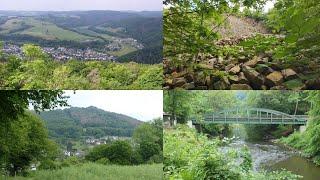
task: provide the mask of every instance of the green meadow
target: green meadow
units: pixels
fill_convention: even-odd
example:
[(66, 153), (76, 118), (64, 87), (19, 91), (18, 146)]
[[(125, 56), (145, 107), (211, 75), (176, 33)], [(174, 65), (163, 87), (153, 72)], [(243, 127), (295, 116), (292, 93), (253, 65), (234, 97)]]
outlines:
[(144, 165), (136, 166), (129, 166), (107, 165), (102, 165), (94, 163), (88, 163), (80, 165), (68, 167), (57, 170), (43, 170), (37, 171), (33, 174), (28, 177), (12, 177), (7, 180), (57, 180), (55, 179), (64, 180), (99, 180), (104, 179), (109, 180), (159, 180), (163, 179), (163, 165), (161, 164)]
[[(86, 36), (72, 31), (63, 29), (52, 23), (47, 22), (43, 22), (39, 20), (34, 18), (29, 17), (27, 18), (16, 18), (8, 20), (7, 22), (0, 26), (1, 29), (0, 34), (4, 34), (9, 33), (16, 30), (16, 31), (18, 31), (13, 34), (28, 35), (41, 38), (48, 40), (63, 40), (80, 41), (93, 40), (97, 39), (89, 36)], [(19, 29), (23, 27), (25, 25), (30, 26), (30, 28), (19, 31)]]

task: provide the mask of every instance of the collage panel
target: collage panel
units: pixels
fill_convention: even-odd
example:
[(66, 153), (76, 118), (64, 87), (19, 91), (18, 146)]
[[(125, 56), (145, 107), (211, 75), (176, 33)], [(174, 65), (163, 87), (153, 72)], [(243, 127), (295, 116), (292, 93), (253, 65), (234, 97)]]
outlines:
[(164, 179), (234, 180), (275, 180), (286, 179), (295, 180), (299, 179), (316, 180), (320, 177), (319, 157), (320, 138), (319, 103), (320, 91), (247, 91), (243, 90), (195, 91), (173, 90), (164, 92), (164, 146), (163, 150), (164, 162)]
[(11, 0), (2, 2), (0, 10), (0, 89), (22, 89), (27, 90), (50, 89), (117, 90), (162, 89), (163, 82), (162, 51), (162, 0), (120, 0), (114, 1), (96, 0), (92, 1), (86, 0), (50, 0), (46, 1), (36, 0)]
[(9, 0), (1, 3), (0, 12), (0, 180), (196, 180), (316, 180), (320, 179), (320, 5), (319, 0), (119, 0), (115, 1), (97, 0)]
[(97, 179), (128, 180), (159, 180), (163, 179), (162, 151), (163, 143), (162, 113), (163, 91), (51, 91), (31, 90), (33, 91), (0, 91), (0, 111), (1, 115), (0, 124), (0, 179), (9, 180), (85, 180)]
[(236, 1), (230, 0), (164, 0), (164, 75), (164, 89), (172, 89), (181, 88), (191, 90), (320, 90), (320, 63), (319, 59), (320, 45), (320, 16), (319, 12), (320, 4), (318, 0), (240, 0)]

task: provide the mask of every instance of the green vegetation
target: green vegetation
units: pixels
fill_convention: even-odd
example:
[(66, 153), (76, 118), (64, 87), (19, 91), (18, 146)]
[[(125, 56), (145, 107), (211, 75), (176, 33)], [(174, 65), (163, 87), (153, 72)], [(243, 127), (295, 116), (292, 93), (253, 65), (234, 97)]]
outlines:
[[(38, 12), (31, 12), (29, 16), (18, 12), (3, 12), (5, 16), (0, 18), (0, 39), (7, 42), (12, 42), (15, 44), (20, 44), (31, 43), (46, 47), (61, 47), (85, 49), (89, 48), (101, 52), (107, 53), (105, 46), (114, 42), (118, 43), (122, 46), (122, 50), (109, 52), (108, 53), (115, 55), (122, 61), (133, 61), (145, 64), (159, 64), (162, 60), (162, 12), (128, 12), (106, 11), (87, 11), (81, 12), (77, 11), (65, 12), (52, 12), (45, 14)], [(133, 38), (143, 45), (144, 49), (139, 49), (133, 44), (119, 41), (129, 38)]]
[[(295, 114), (302, 115), (306, 114), (309, 110), (311, 105), (306, 99), (309, 93), (305, 91), (298, 92), (284, 91), (286, 92), (278, 91), (265, 91), (261, 92), (248, 92), (247, 102), (244, 104), (249, 107), (264, 108), (277, 110), (289, 114)], [(254, 141), (260, 141), (268, 137), (279, 138), (291, 134), (294, 130), (298, 128), (298, 126), (290, 125), (245, 125), (247, 136), (249, 140)]]
[(94, 147), (86, 156), (86, 160), (98, 163), (107, 164), (132, 165), (147, 163), (162, 163), (162, 147), (163, 143), (162, 126), (162, 119), (157, 119), (150, 123), (145, 123), (136, 128), (134, 134), (133, 138), (133, 142), (127, 141), (115, 141), (108, 144)]
[[(263, 108), (275, 110), (294, 115), (294, 114), (301, 115), (307, 114), (311, 105), (306, 99), (308, 96), (308, 92), (272, 91), (224, 91), (215, 91), (211, 92), (205, 91), (193, 91), (191, 92), (183, 90), (176, 90), (174, 91), (168, 91), (164, 92), (164, 111), (177, 119), (178, 123), (185, 123), (189, 120), (195, 120), (201, 123), (204, 117), (207, 113), (218, 112), (228, 109), (239, 108)], [(251, 141), (259, 141), (272, 138), (279, 138), (293, 133), (299, 126), (289, 125), (242, 125), (245, 129), (247, 139)], [(233, 134), (230, 132), (235, 128), (231, 125), (225, 124), (201, 124), (201, 131), (211, 136), (216, 136), (221, 135), (227, 137)]]
[(218, 46), (214, 46), (214, 41), (218, 41), (219, 35), (217, 28), (223, 25), (225, 19), (224, 14), (238, 12), (241, 7), (256, 8), (265, 2), (262, 0), (258, 0), (246, 1), (248, 0), (233, 1), (229, 4), (227, 1), (211, 0), (202, 2), (197, 0), (188, 0), (178, 1), (166, 0), (163, 2), (171, 8), (166, 9), (164, 15), (164, 32), (165, 36), (164, 41), (164, 56), (170, 58), (174, 61), (173, 63), (179, 66), (192, 66), (193, 64), (188, 64), (201, 53), (211, 53), (216, 52)]
[(4, 138), (5, 144), (4, 148), (7, 152), (3, 158), (5, 163), (5, 167), (10, 174), (10, 175), (14, 175), (14, 173), (20, 171), (24, 172), (24, 170), (28, 168), (31, 162), (37, 160), (42, 161), (51, 160), (55, 158), (58, 152), (58, 148), (56, 144), (52, 141), (48, 139), (48, 136), (43, 123), (41, 119), (37, 118), (29, 113), (26, 113), (17, 120), (7, 126), (6, 130), (6, 134)]
[[(164, 56), (166, 60), (165, 73), (166, 82), (165, 87), (172, 89), (176, 88), (193, 89), (248, 90), (254, 89), (259, 90), (269, 89), (274, 90), (288, 89), (292, 90), (319, 89), (319, 82), (315, 82), (320, 74), (318, 61), (320, 45), (319, 16), (319, 4), (317, 0), (277, 0), (274, 7), (268, 13), (262, 10), (268, 0), (241, 0), (237, 1), (217, 0), (200, 1), (196, 0), (183, 0), (179, 1), (165, 0), (167, 7), (164, 12)], [(290, 69), (295, 76), (286, 78), (286, 69)], [(306, 80), (304, 76), (310, 76)], [(277, 83), (270, 83), (270, 78), (273, 82)]]
[(111, 52), (107, 52), (110, 54), (115, 56), (119, 56), (120, 57), (136, 51), (137, 49), (133, 47), (128, 45), (124, 45), (121, 49), (120, 51)]
[(142, 124), (142, 122), (138, 120), (128, 116), (120, 114), (110, 112), (99, 109), (95, 107), (82, 108), (72, 107), (71, 108), (62, 110), (54, 110), (45, 112), (41, 112), (39, 115), (44, 121), (48, 129), (50, 138), (56, 139), (59, 142), (66, 142), (65, 139), (75, 140), (79, 141), (83, 137), (89, 137), (87, 136), (98, 138), (109, 136), (131, 137), (133, 134), (135, 128)]
[[(39, 117), (28, 111), (29, 106), (32, 105), (35, 111), (39, 112), (43, 110), (51, 110), (57, 107), (69, 106), (68, 105), (62, 91), (0, 91), (0, 112), (2, 116), (0, 123), (0, 177), (8, 179), (26, 179), (102, 179), (106, 178), (129, 179), (162, 179), (162, 147), (163, 143), (162, 126), (162, 119), (156, 119), (150, 122), (146, 122), (142, 124), (137, 120), (120, 114), (105, 112), (94, 107), (84, 108), (77, 108), (55, 111), (41, 113)], [(82, 135), (76, 125), (81, 122), (88, 125), (87, 130), (90, 125), (105, 123), (101, 127), (106, 127), (118, 124), (124, 128), (136, 128), (133, 134), (133, 138), (128, 140), (119, 140), (109, 141), (102, 145), (92, 147), (92, 148), (81, 149), (82, 153), (81, 155), (72, 154), (69, 158), (62, 150), (70, 152), (74, 152), (75, 147), (80, 149), (82, 145), (76, 136)], [(49, 128), (51, 136), (53, 130), (57, 138), (49, 139), (48, 131), (41, 116), (45, 117), (57, 125), (56, 129)], [(65, 144), (61, 143), (58, 138), (65, 138), (70, 141)], [(73, 123), (75, 116), (79, 119), (75, 124), (71, 125), (67, 122)], [(69, 140), (74, 137), (74, 141)]]
[[(3, 31), (0, 31), (1, 34), (5, 34), (15, 32), (15, 34), (27, 35), (41, 38), (49, 40), (59, 39), (60, 40), (80, 41), (91, 40), (95, 40), (94, 38), (76, 33), (74, 32), (63, 29), (51, 23), (45, 22), (33, 18), (27, 17), (29, 18), (20, 18), (12, 19), (8, 20), (5, 24), (1, 25), (0, 27)], [(27, 26), (30, 28), (26, 29), (22, 29), (23, 26)], [(23, 30), (21, 31), (19, 33), (19, 30)]]
[(1, 105), (0, 110), (1, 116), (0, 125), (0, 156), (1, 174), (8, 174), (13, 175), (18, 172), (24, 173), (30, 164), (36, 160), (41, 161), (52, 160), (57, 153), (57, 145), (50, 140), (48, 138), (47, 132), (42, 121), (24, 110), (28, 108), (29, 104), (33, 105), (36, 111), (50, 109), (60, 105), (62, 106), (66, 106), (66, 100), (61, 91), (0, 91), (0, 101)]
[(22, 59), (12, 56), (5, 59), (4, 62), (0, 63), (0, 88), (3, 89), (161, 89), (162, 85), (162, 67), (160, 64), (154, 65), (148, 65), (133, 63), (120, 63), (97, 61), (87, 61), (87, 62), (72, 60), (65, 62), (59, 62), (52, 60), (42, 53), (39, 47), (31, 45), (25, 45), (23, 50), (26, 57)]
[[(164, 139), (164, 171), (165, 179), (186, 179), (201, 180), (205, 179), (238, 180), (262, 180), (266, 179), (270, 180), (287, 179), (293, 180), (295, 179), (299, 179), (299, 176), (292, 174), (288, 171), (274, 172), (269, 173), (265, 172), (256, 173), (251, 170), (252, 169), (250, 153), (248, 150), (244, 149), (240, 151), (236, 151), (224, 153), (218, 150), (221, 143), (221, 141), (217, 139), (209, 139), (205, 136), (194, 131), (184, 126), (180, 126), (176, 129), (172, 130), (165, 130)], [(239, 164), (239, 158), (241, 159)]]
[(87, 163), (79, 165), (67, 167), (62, 169), (56, 170), (41, 170), (31, 174), (30, 177), (21, 177), (9, 178), (9, 180), (45, 180), (43, 179), (50, 180), (60, 179), (63, 180), (86, 180), (90, 179), (95, 180), (106, 179), (129, 180), (151, 180), (149, 179), (157, 180), (161, 180), (163, 175), (162, 164), (143, 165), (135, 166), (125, 166), (109, 165), (105, 165), (93, 163)]
[(303, 155), (307, 157), (312, 159), (314, 163), (320, 166), (320, 148), (319, 150), (320, 144), (320, 134), (319, 136), (320, 128), (320, 120), (319, 122), (320, 113), (319, 111), (320, 107), (319, 100), (320, 96), (320, 92), (316, 91), (311, 91), (310, 93), (309, 91), (308, 101), (310, 101), (312, 105), (309, 115), (311, 116), (311, 120), (308, 121), (307, 128), (305, 132), (299, 133), (301, 132), (296, 132), (288, 137), (280, 139), (280, 143), (281, 142), (288, 145), (293, 147), (303, 152)]

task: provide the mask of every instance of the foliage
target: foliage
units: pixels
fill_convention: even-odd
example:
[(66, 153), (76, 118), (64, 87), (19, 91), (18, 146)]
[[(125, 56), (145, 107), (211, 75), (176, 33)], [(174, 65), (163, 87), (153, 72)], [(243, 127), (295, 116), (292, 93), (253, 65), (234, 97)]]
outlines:
[(49, 161), (55, 158), (57, 151), (57, 145), (49, 140), (46, 129), (41, 120), (30, 113), (25, 111), (29, 106), (33, 106), (35, 111), (46, 110), (55, 108), (59, 106), (67, 106), (66, 99), (62, 91), (48, 91), (38, 90), (36, 91), (0, 91), (0, 112), (1, 116), (0, 125), (0, 164), (4, 166), (3, 168), (11, 174), (15, 173), (24, 172), (33, 161)]
[(129, 180), (151, 180), (149, 179), (157, 180), (161, 180), (163, 175), (162, 164), (143, 165), (135, 166), (127, 166), (107, 165), (103, 165), (95, 163), (87, 163), (76, 166), (72, 166), (64, 168), (57, 170), (43, 170), (37, 171), (32, 174), (28, 177), (22, 177), (16, 176), (18, 177), (7, 178), (10, 180), (45, 180), (43, 179), (50, 180), (54, 180), (58, 179), (65, 180), (89, 180), (87, 179), (94, 180), (106, 179)]
[(105, 145), (101, 145), (93, 148), (86, 157), (87, 160), (94, 161), (98, 161), (100, 162), (102, 158), (107, 158), (110, 162), (112, 164), (127, 165), (131, 165), (132, 163), (133, 149), (130, 143), (126, 141), (115, 141), (110, 144)]
[(47, 132), (43, 123), (40, 119), (30, 113), (25, 113), (24, 115), (20, 115), (18, 119), (10, 123), (7, 127), (5, 133), (1, 133), (1, 146), (0, 150), (1, 152), (0, 163), (4, 165), (6, 170), (12, 175), (16, 173), (23, 172), (28, 169), (32, 162), (37, 161), (49, 161), (55, 158), (58, 152), (57, 145), (50, 140), (48, 138)]
[(162, 163), (162, 146), (163, 142), (162, 125), (162, 120), (160, 119), (153, 120), (155, 121), (145, 123), (137, 127), (134, 132), (133, 137), (133, 142), (125, 141), (115, 141), (108, 144), (96, 146), (85, 156), (87, 160), (95, 162), (104, 164), (105, 163), (112, 164), (129, 165), (147, 163)]
[[(184, 123), (191, 119), (202, 123), (204, 117), (207, 113), (218, 112), (228, 108), (236, 107), (237, 103), (234, 92), (230, 91), (229, 92), (225, 91), (190, 91), (176, 90), (174, 91), (170, 91), (164, 92), (164, 104), (165, 112), (177, 117), (178, 123)], [(230, 135), (230, 127), (227, 125), (205, 125), (201, 125), (203, 132), (213, 136), (216, 136), (222, 134), (226, 136)]]
[(30, 44), (26, 44), (22, 47), (22, 51), (25, 55), (28, 60), (32, 60), (44, 58), (44, 54), (39, 46), (37, 46)]
[[(302, 115), (306, 114), (306, 113), (310, 107), (310, 103), (304, 99), (308, 96), (307, 92), (300, 92), (278, 91), (263, 91), (259, 92), (251, 92), (247, 93), (247, 98), (246, 102), (243, 106), (250, 107), (261, 108), (265, 108), (275, 110), (289, 114), (293, 114)], [(293, 132), (294, 126), (288, 125), (287, 126), (281, 125), (245, 125), (246, 130), (249, 140), (255, 141), (264, 139), (271, 136), (275, 138), (279, 138)]]
[(96, 163), (103, 164), (103, 165), (107, 165), (111, 162), (110, 161), (109, 159), (105, 157), (106, 158), (101, 158), (96, 161)]
[[(267, 172), (259, 173), (253, 172), (251, 169), (251, 165), (252, 161), (250, 153), (246, 148), (238, 152), (228, 153), (222, 153), (219, 149), (219, 145), (220, 143), (218, 139), (209, 139), (201, 134), (196, 133), (195, 131), (184, 126), (180, 126), (173, 130), (165, 130), (164, 139), (164, 173), (165, 179), (181, 179), (190, 180), (188, 179), (199, 180), (209, 179), (234, 180), (269, 179), (273, 180), (282, 179), (298, 179), (298, 176), (285, 171), (266, 173)], [(237, 157), (243, 158), (242, 164), (237, 164), (239, 160)]]
[(208, 0), (204, 1), (198, 0), (184, 0), (180, 1), (174, 0), (164, 0), (164, 3), (167, 7), (164, 12), (164, 34), (166, 35), (164, 38), (164, 56), (173, 60), (177, 64), (183, 66), (190, 66), (190, 62), (194, 59), (201, 53), (216, 52), (216, 47), (213, 43), (218, 40), (219, 36), (217, 28), (223, 25), (226, 14), (238, 12), (241, 6), (249, 8), (252, 7), (260, 7), (266, 0), (234, 0), (230, 1), (224, 0)]
[(144, 163), (148, 161), (152, 158), (157, 161), (159, 161), (159, 156), (158, 158), (155, 156), (159, 155), (158, 156), (162, 154), (163, 142), (162, 119), (157, 119), (150, 123), (145, 123), (137, 127), (134, 132), (133, 137), (134, 142), (137, 144), (138, 153), (140, 154), (143, 159)]
[(16, 57), (10, 57), (8, 61), (0, 66), (2, 73), (3, 79), (0, 83), (0, 88), (3, 89), (160, 89), (162, 86), (162, 67), (159, 65), (146, 65), (134, 63), (118, 63), (98, 61), (90, 61), (84, 62), (73, 60), (68, 61), (64, 63), (51, 60), (47, 58), (39, 58), (34, 53), (30, 53), (36, 57), (30, 57), (33, 61), (24, 61)]
[(95, 107), (81, 108), (71, 107), (71, 108), (60, 110), (55, 110), (42, 112), (38, 115), (44, 120), (49, 131), (49, 136), (55, 139), (60, 142), (66, 140), (64, 139), (79, 140), (82, 136), (99, 138), (107, 136), (115, 136), (128, 137), (132, 136), (134, 130), (138, 125), (142, 123), (136, 119), (125, 115), (115, 113), (102, 110)]
[(287, 144), (302, 151), (303, 152), (305, 156), (312, 158), (314, 163), (320, 166), (320, 120), (319, 122), (320, 113), (319, 108), (320, 110), (320, 105), (319, 100), (320, 96), (320, 92), (316, 91), (310, 91), (307, 99), (311, 102), (312, 106), (311, 105), (311, 109), (309, 112), (309, 116), (312, 118), (308, 121), (307, 125), (307, 129), (306, 131), (302, 133), (298, 133), (298, 132), (291, 135), (287, 138), (283, 138), (279, 141), (286, 144)]
[(319, 25), (320, 23), (320, 15), (318, 11), (320, 3), (316, 0), (280, 0), (275, 3), (275, 8), (269, 13), (267, 22), (272, 29), (276, 32), (282, 31), (286, 36), (286, 46), (283, 50), (283, 58), (286, 59), (290, 57), (300, 61), (309, 60), (318, 57), (319, 53), (320, 43), (319, 45), (320, 31)]
[(38, 112), (41, 110), (47, 110), (52, 109), (59, 106), (67, 106), (66, 99), (67, 97), (63, 96), (63, 91), (52, 91), (36, 90), (31, 91), (0, 91), (0, 111), (1, 117), (0, 124), (12, 120), (17, 119), (19, 115), (22, 115), (26, 108), (27, 110), (30, 104), (34, 107), (35, 111)]
[(164, 111), (176, 118), (179, 123), (183, 123), (186, 122), (190, 114), (191, 108), (190, 99), (192, 98), (190, 93), (188, 91), (180, 90), (177, 90), (173, 91), (164, 91)]

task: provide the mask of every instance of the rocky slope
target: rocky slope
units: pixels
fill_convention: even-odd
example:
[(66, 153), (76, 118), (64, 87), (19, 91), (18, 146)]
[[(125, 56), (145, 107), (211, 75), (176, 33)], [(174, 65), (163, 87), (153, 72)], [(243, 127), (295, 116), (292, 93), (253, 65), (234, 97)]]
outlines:
[[(190, 67), (174, 67), (169, 60), (164, 60), (164, 78), (165, 76), (164, 88), (167, 89), (181, 88), (186, 89), (211, 89), (224, 90), (228, 89), (235, 90), (265, 90), (269, 89), (274, 90), (290, 89), (294, 90), (313, 89), (320, 89), (319, 67), (318, 63), (311, 62), (304, 66), (289, 66), (286, 64), (275, 60), (273, 56), (273, 50), (276, 45), (271, 44), (271, 48), (258, 53), (255, 51), (259, 48), (254, 45), (250, 46), (251, 50), (238, 44), (259, 35), (261, 40), (273, 38), (275, 42), (281, 43), (284, 36), (269, 34), (262, 24), (251, 19), (247, 18), (239, 18), (231, 15), (228, 20), (227, 27), (218, 29), (223, 38), (216, 43), (218, 47), (230, 49), (235, 46), (239, 47), (236, 55), (230, 55), (230, 53), (226, 55), (208, 54), (202, 54), (198, 57), (190, 72)], [(267, 42), (258, 42), (258, 46)]]

